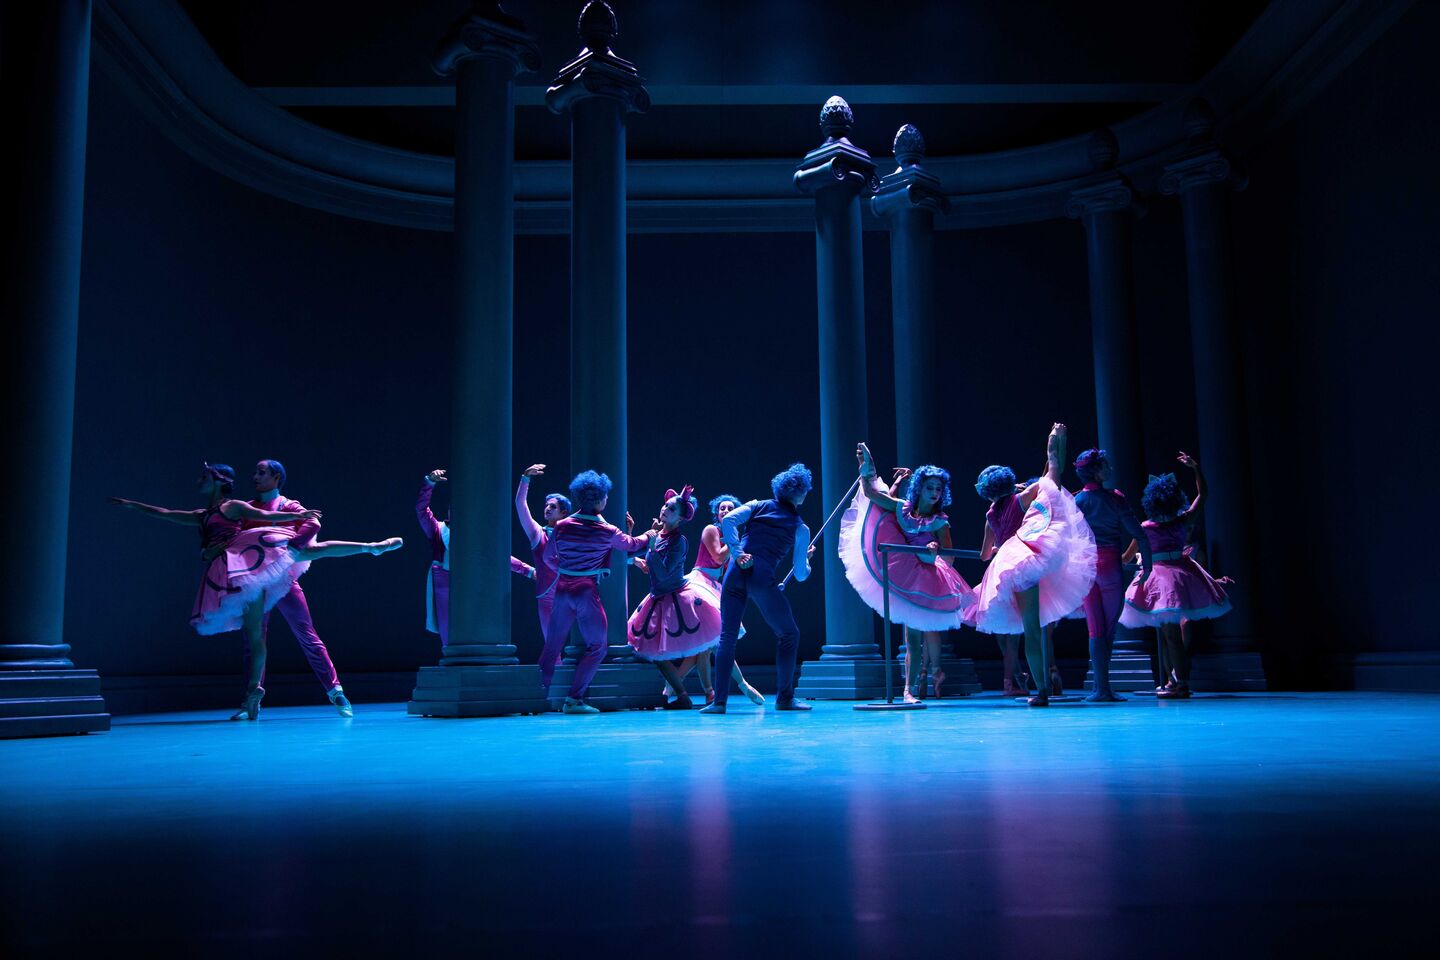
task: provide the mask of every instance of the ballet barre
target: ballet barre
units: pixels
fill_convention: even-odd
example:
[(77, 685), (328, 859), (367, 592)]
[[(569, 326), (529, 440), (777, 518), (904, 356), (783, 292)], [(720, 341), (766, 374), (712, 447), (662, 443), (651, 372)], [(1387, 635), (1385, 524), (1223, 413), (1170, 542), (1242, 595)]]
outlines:
[[(931, 555), (937, 558), (952, 557), (980, 560), (980, 552), (975, 550), (944, 548), (937, 550), (915, 545), (892, 543), (878, 543), (876, 548), (881, 552), (885, 653), (884, 663), (886, 696), (885, 702), (871, 702), (854, 705), (855, 710), (902, 710), (925, 709), (924, 702), (912, 703), (894, 701), (893, 692), (892, 626), (890, 612), (890, 592), (889, 555), (893, 553), (916, 555)], [(910, 663), (910, 670), (916, 667)]]
[[(812, 535), (811, 540), (812, 545), (818, 541), (830, 524), (839, 513), (846, 503), (848, 503), (858, 487), (861, 478), (857, 477), (837, 504), (820, 528)], [(794, 565), (779, 585), (778, 589), (783, 591), (794, 574)]]

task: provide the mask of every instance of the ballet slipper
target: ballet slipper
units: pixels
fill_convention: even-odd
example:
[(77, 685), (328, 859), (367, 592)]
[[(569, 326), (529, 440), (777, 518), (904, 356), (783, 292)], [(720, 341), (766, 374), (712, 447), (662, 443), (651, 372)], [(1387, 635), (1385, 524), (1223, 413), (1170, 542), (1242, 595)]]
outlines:
[(742, 685), (742, 691), (747, 698), (753, 703), (757, 705), (763, 705), (766, 701), (764, 695), (761, 693), (752, 685), (746, 683)]
[(247, 691), (240, 707), (229, 719), (233, 721), (244, 720), (254, 721), (258, 719), (261, 701), (265, 693), (265, 689), (258, 685)]
[(369, 544), (369, 552), (374, 556), (376, 556), (399, 549), (403, 546), (403, 538), (397, 537), (393, 537)]

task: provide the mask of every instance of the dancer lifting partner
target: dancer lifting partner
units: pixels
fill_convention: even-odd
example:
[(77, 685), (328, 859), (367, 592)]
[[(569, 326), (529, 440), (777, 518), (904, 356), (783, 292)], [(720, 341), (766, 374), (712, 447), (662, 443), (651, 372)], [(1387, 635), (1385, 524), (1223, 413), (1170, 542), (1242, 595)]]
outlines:
[[(427, 609), (426, 620), (426, 631), (440, 635), (442, 645), (442, 656), (448, 644), (448, 607), (450, 563), (449, 548), (451, 536), (450, 515), (448, 509), (446, 520), (440, 522), (430, 508), (435, 486), (449, 479), (445, 469), (435, 469), (426, 474), (416, 500), (415, 508), (417, 520), (431, 547), (432, 561), (427, 581), (426, 594)], [(511, 572), (533, 580), (537, 576), (534, 568), (512, 555), (509, 559)]]
[[(813, 708), (794, 699), (795, 674), (799, 632), (787, 597), (779, 587), (779, 566), (793, 553), (795, 580), (804, 581), (810, 574), (809, 556), (813, 553), (809, 529), (800, 518), (799, 508), (814, 483), (811, 472), (801, 463), (795, 463), (771, 479), (773, 499), (751, 501), (727, 513), (720, 525), (722, 538), (729, 549), (732, 562), (724, 577), (721, 598), (722, 627), (715, 663), (716, 674), (722, 678), (731, 675), (741, 620), (750, 600), (754, 600), (766, 622), (777, 635), (777, 711), (807, 711)], [(699, 712), (712, 715), (726, 714), (729, 691), (728, 683), (717, 684), (715, 700)], [(738, 531), (744, 525), (743, 538)]]
[[(274, 608), (284, 619), (290, 628), (314, 674), (325, 689), (327, 698), (342, 718), (353, 718), (353, 707), (344, 694), (336, 669), (326, 647), (315, 628), (305, 593), (297, 578)], [(257, 462), (252, 479), (256, 493), (249, 505), (261, 510), (300, 514), (305, 509), (298, 501), (284, 496), (281, 492), (287, 478), (285, 467), (277, 460), (265, 459)], [(291, 543), (297, 545), (312, 544), (321, 525), (317, 518), (286, 523), (273, 523), (263, 520), (244, 520), (243, 529), (269, 525), (294, 528), (296, 534)], [(268, 649), (268, 627), (269, 613), (261, 622)], [(250, 668), (250, 646), (245, 646), (245, 668), (248, 675)], [(262, 687), (265, 679), (263, 673), (259, 680)]]
[(1227, 577), (1214, 579), (1185, 547), (1191, 529), (1199, 519), (1208, 490), (1198, 461), (1181, 451), (1177, 460), (1194, 472), (1197, 490), (1194, 500), (1188, 504), (1174, 473), (1150, 478), (1141, 501), (1148, 518), (1142, 525), (1151, 553), (1127, 590), (1120, 622), (1129, 628), (1157, 627), (1172, 671), (1155, 695), (1168, 699), (1190, 698), (1190, 656), (1182, 630), (1182, 622), (1218, 618), (1232, 609), (1224, 585), (1234, 582)]
[[(609, 576), (611, 552), (617, 548), (630, 555), (644, 552), (656, 530), (652, 529), (635, 538), (604, 520), (602, 513), (613, 485), (608, 476), (589, 469), (577, 475), (569, 487), (577, 513), (556, 523), (553, 536), (558, 574), (550, 620), (545, 630), (545, 643), (539, 663), (542, 689), (547, 697), (560, 651), (572, 625), (578, 625), (585, 649), (576, 667), (570, 691), (561, 711), (567, 714), (596, 714), (600, 710), (584, 702), (586, 693), (607, 651), (606, 634), (608, 622), (598, 588), (598, 579)], [(627, 528), (632, 523), (627, 514)]]
[(1036, 482), (1018, 489), (1013, 470), (1006, 466), (989, 466), (980, 474), (975, 487), (980, 496), (991, 501), (981, 558), (993, 557), (977, 588), (977, 601), (968, 618), (978, 631), (994, 634), (1025, 634), (1025, 656), (1037, 683), (1037, 693), (1027, 701), (1033, 707), (1049, 706), (1050, 689), (1040, 680), (1051, 674), (1043, 627), (1066, 616), (1080, 606), (1095, 579), (1096, 555), (1094, 538), (1071, 494), (1059, 486), (1065, 454), (1066, 425), (1055, 423), (1047, 439), (1046, 471)]
[[(889, 566), (889, 617), (906, 628), (905, 703), (918, 703), (922, 668), (927, 663), (935, 697), (939, 697), (945, 675), (940, 669), (940, 633), (961, 627), (976, 595), (949, 560), (938, 557), (938, 551), (952, 547), (948, 518), (942, 508), (951, 504), (950, 473), (933, 465), (922, 465), (909, 474), (904, 500), (895, 496), (880, 482), (869, 448), (862, 442), (856, 448), (861, 478), (855, 499), (841, 519), (838, 548), (849, 581), (866, 603), (879, 614), (885, 610), (884, 569)], [(883, 554), (878, 547), (882, 542), (927, 547), (929, 554), (895, 553)]]
[(322, 518), (319, 510), (268, 511), (231, 497), (236, 476), (230, 465), (205, 463), (197, 485), (208, 506), (195, 510), (171, 510), (113, 496), (110, 502), (166, 521), (199, 528), (202, 560), (206, 565), (189, 621), (199, 635), (213, 635), (243, 628), (251, 651), (247, 688), (241, 707), (230, 719), (258, 719), (266, 661), (264, 615), (289, 593), (290, 586), (316, 559), (365, 553), (379, 555), (403, 545), (399, 537), (372, 543), (334, 541), (296, 546), (291, 543), (299, 532), (292, 526), (267, 525), (242, 530), (245, 520), (288, 525)]
[(708, 654), (718, 641), (720, 632), (720, 611), (718, 599), (714, 594), (689, 582), (683, 573), (689, 544), (679, 528), (694, 517), (697, 505), (692, 488), (687, 485), (678, 494), (673, 488), (667, 490), (658, 519), (658, 532), (651, 538), (644, 560), (644, 569), (650, 579), (650, 592), (639, 604), (627, 623), (627, 640), (640, 658), (654, 663), (675, 694), (674, 699), (667, 701), (666, 709), (690, 709), (692, 702), (684, 691), (677, 663), (687, 658)]
[(1115, 635), (1124, 604), (1125, 585), (1122, 555), (1126, 545), (1137, 544), (1144, 560), (1142, 578), (1147, 577), (1151, 566), (1149, 543), (1131, 506), (1122, 493), (1112, 487), (1114, 472), (1104, 449), (1091, 448), (1081, 454), (1072, 464), (1085, 486), (1075, 496), (1075, 502), (1085, 516), (1095, 538), (1097, 553), (1096, 579), (1083, 603), (1089, 638), (1089, 649), (1094, 677), (1094, 689), (1086, 699), (1090, 702), (1116, 702), (1125, 700), (1112, 690), (1109, 673)]

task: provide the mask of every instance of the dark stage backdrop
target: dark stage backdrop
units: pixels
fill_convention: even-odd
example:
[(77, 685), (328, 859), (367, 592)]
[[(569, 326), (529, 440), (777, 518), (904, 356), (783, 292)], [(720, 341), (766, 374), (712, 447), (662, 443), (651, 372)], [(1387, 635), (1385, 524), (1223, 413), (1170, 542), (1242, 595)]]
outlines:
[[(252, 192), (192, 162), (93, 74), (67, 622), (78, 660), (106, 675), (227, 674), (239, 667), (239, 637), (197, 638), (184, 625), (197, 575), (195, 533), (105, 506), (107, 493), (187, 507), (200, 460), (230, 460), (246, 479), (256, 457), (278, 457), (291, 471), (287, 493), (326, 511), (325, 535), (353, 540), (404, 534), (411, 544), (393, 556), (322, 561), (303, 580), (320, 630), (343, 674), (409, 670), (435, 661), (439, 642), (422, 630), (427, 558), (411, 510), (422, 472), (448, 463), (451, 236), (344, 220)], [(1369, 518), (1433, 473), (1436, 456), (1421, 422), (1425, 351), (1414, 348), (1422, 312), (1434, 308), (1435, 267), (1424, 252), (1435, 231), (1436, 118), (1411, 110), (1407, 93), (1428, 72), (1416, 22), (1436, 15), (1417, 9), (1251, 160), (1252, 186), (1234, 201), (1241, 314), (1249, 337), (1259, 530), (1266, 590), (1282, 603), (1260, 611), (1272, 684), (1305, 683), (1310, 652), (1433, 647), (1434, 636), (1411, 597), (1433, 562), (1366, 564), (1355, 554), (1392, 551)], [(769, 476), (794, 458), (819, 465), (813, 237), (807, 234), (632, 236), (629, 244), (631, 499), (642, 522), (667, 486), (693, 482), (703, 499), (726, 490), (746, 498), (765, 494)], [(935, 347), (950, 374), (932, 392), (948, 416), (931, 458), (954, 471), (956, 540), (978, 544), (984, 507), (969, 484), (992, 461), (1038, 472), (1050, 420), (1067, 420), (1077, 450), (1095, 435), (1084, 239), (1073, 221), (940, 234), (943, 332)], [(533, 460), (552, 465), (533, 502), (583, 465), (568, 463), (568, 238), (524, 237), (516, 242), (516, 471)], [(1180, 220), (1174, 200), (1158, 197), (1134, 231), (1148, 469), (1169, 469), (1175, 450), (1196, 444)], [(874, 232), (865, 242), (871, 442), (886, 467), (894, 453), (887, 236)], [(805, 658), (817, 656), (824, 613), (819, 577), (793, 590)], [(517, 580), (514, 621), (522, 658), (532, 661), (540, 644), (529, 584)], [(278, 621), (271, 670), (303, 674), (304, 661)], [(750, 663), (771, 658), (768, 635), (759, 624), (740, 652)], [(1061, 657), (1083, 657), (1084, 631), (1077, 623), (1060, 634)], [(989, 657), (994, 644), (967, 631), (961, 649)], [(805, 508), (813, 527), (828, 509), (816, 495)], [(505, 504), (517, 554), (525, 543)]]

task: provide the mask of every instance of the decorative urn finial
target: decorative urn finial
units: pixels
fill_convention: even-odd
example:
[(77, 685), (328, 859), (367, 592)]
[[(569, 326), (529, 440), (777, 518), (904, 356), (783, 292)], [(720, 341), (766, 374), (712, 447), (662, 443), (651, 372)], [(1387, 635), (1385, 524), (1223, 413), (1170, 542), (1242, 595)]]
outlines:
[(845, 138), (854, 124), (854, 116), (848, 103), (841, 97), (837, 95), (829, 98), (822, 107), (820, 114), (820, 125), (823, 131), (830, 140)]
[(908, 123), (901, 126), (895, 136), (893, 144), (893, 152), (900, 167), (909, 167), (917, 165), (924, 158), (926, 149), (924, 139), (919, 130), (913, 125)]
[(611, 41), (618, 33), (618, 23), (612, 8), (603, 0), (590, 0), (581, 11), (578, 23), (578, 31), (586, 48), (597, 53), (608, 53), (611, 48)]

